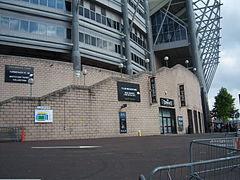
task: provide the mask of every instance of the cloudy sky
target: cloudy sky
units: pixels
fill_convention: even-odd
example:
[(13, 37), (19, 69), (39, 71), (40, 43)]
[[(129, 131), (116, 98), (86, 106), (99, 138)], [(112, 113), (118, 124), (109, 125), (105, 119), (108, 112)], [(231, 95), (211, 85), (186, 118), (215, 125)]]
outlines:
[(240, 94), (240, 9), (239, 11), (240, 4), (240, 0), (220, 0), (224, 4), (221, 8), (221, 14), (223, 18), (221, 21), (221, 28), (222, 26), (221, 37), (222, 35), (221, 44), (220, 63), (216, 73), (210, 90), (208, 95), (209, 97), (209, 104), (211, 110), (214, 103), (214, 98), (219, 91), (221, 87), (227, 88), (228, 92), (235, 97), (235, 107), (240, 109), (238, 94)]

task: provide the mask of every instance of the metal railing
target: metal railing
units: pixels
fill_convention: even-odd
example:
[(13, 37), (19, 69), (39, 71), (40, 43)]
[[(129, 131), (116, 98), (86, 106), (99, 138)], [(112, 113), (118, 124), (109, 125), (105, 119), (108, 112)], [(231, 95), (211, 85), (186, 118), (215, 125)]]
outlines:
[(181, 164), (166, 166), (159, 167), (154, 169), (150, 174), (148, 178), (146, 178), (142, 175), (139, 176), (139, 180), (238, 180), (240, 176), (240, 156), (234, 156), (230, 157), (222, 158), (204, 161), (188, 163), (184, 164)]
[(154, 169), (146, 179), (143, 174), (139, 176), (139, 180), (156, 180), (154, 179), (163, 180), (236, 180), (240, 179), (240, 138), (235, 137), (231, 138), (223, 138), (207, 139), (193, 140), (190, 144), (190, 163), (181, 164), (166, 166), (159, 167)]
[(202, 161), (207, 160), (220, 158), (232, 156), (236, 155), (240, 155), (240, 150), (238, 146), (238, 145), (240, 142), (240, 138), (234, 137), (230, 138), (221, 138), (207, 139), (193, 140), (190, 144), (190, 162)]
[(21, 139), (22, 131), (23, 127), (0, 127), (0, 141), (20, 141)]

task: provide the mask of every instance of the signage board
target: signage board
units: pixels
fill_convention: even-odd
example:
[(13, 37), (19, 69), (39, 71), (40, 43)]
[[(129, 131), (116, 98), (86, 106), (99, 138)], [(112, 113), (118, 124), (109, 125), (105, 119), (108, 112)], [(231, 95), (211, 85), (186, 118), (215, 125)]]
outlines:
[(151, 103), (157, 103), (156, 90), (156, 84), (155, 77), (151, 77), (150, 79), (150, 83), (151, 97)]
[(160, 99), (160, 104), (161, 106), (174, 107), (174, 100), (173, 99), (161, 98)]
[(126, 112), (119, 112), (120, 127), (120, 133), (127, 133), (127, 129), (126, 116)]
[(28, 83), (28, 79), (33, 78), (34, 70), (34, 68), (32, 67), (21, 66), (9, 65), (5, 65), (5, 82), (20, 83)]
[(53, 110), (39, 109), (35, 109), (35, 123), (49, 123), (53, 122)]
[(179, 85), (179, 88), (180, 100), (181, 107), (186, 106), (185, 95), (184, 85)]
[(179, 131), (183, 131), (183, 116), (178, 116), (177, 120), (178, 118), (178, 129)]
[(130, 83), (122, 82), (117, 82), (118, 94), (118, 101), (127, 101), (136, 102), (140, 102), (140, 89), (139, 84)]

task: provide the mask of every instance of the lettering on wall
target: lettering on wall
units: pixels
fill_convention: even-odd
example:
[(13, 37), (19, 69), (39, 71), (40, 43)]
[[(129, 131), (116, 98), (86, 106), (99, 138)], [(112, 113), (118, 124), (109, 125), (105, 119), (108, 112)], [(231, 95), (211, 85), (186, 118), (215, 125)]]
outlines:
[(184, 85), (179, 85), (179, 89), (180, 99), (180, 103), (181, 107), (186, 106), (185, 94)]
[(160, 104), (161, 106), (174, 107), (174, 100), (173, 99), (161, 98), (160, 99)]
[(150, 84), (151, 98), (151, 103), (157, 103), (156, 90), (156, 84), (155, 77), (150, 77)]

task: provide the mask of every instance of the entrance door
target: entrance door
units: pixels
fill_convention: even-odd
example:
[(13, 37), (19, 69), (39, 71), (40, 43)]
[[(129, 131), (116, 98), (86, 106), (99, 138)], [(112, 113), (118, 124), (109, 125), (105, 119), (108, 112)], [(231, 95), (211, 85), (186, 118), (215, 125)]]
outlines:
[(160, 111), (160, 128), (161, 134), (167, 134), (176, 133), (176, 128), (175, 115), (175, 111), (176, 110), (172, 109), (161, 108)]

